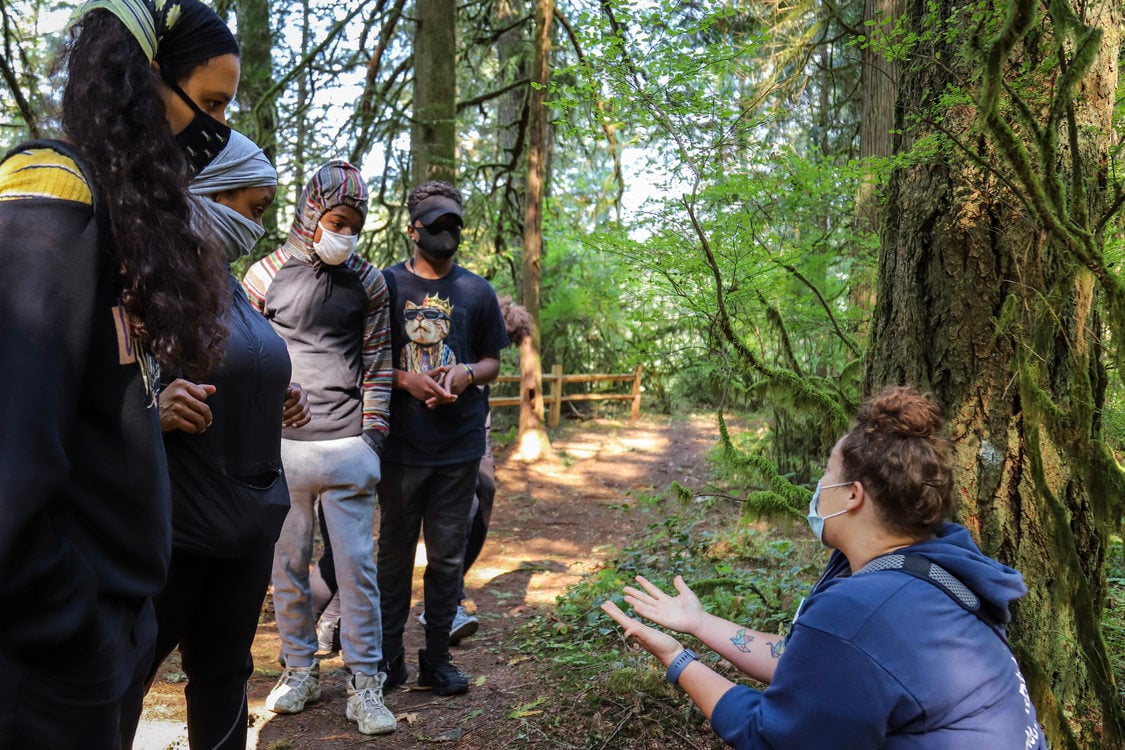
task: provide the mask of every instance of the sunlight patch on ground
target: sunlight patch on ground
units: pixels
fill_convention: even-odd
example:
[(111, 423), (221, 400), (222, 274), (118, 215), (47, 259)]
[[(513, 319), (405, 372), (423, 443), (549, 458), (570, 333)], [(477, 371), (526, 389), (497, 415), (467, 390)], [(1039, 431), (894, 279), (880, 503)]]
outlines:
[[(134, 739), (133, 750), (185, 750), (189, 749), (187, 726), (183, 720), (176, 721), (147, 718), (140, 722)], [(275, 714), (265, 709), (255, 710), (252, 706), (249, 711), (251, 722), (247, 735), (247, 748), (257, 748), (260, 730)]]
[(576, 461), (593, 460), (612, 460), (614, 464), (613, 478), (619, 481), (631, 481), (646, 473), (645, 465), (663, 459), (667, 450), (668, 438), (661, 433), (646, 432), (632, 438), (621, 438), (607, 435), (568, 442), (557, 447), (564, 458), (532, 465), (527, 469), (555, 483), (571, 487), (584, 486), (589, 483), (589, 478), (573, 468), (566, 458)]
[(578, 459), (596, 458), (600, 455), (613, 456), (639, 451), (645, 453), (661, 453), (666, 450), (668, 438), (659, 432), (647, 431), (636, 433), (633, 437), (626, 438), (615, 435), (589, 435), (570, 441), (559, 447), (568, 454)]
[(133, 750), (168, 750), (188, 747), (186, 726), (183, 722), (161, 721), (148, 720), (140, 722), (133, 746)]

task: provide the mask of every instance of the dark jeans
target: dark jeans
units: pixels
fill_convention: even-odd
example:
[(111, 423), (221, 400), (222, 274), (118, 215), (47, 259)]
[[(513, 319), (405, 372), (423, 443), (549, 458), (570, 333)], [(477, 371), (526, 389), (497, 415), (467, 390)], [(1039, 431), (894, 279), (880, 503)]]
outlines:
[[(464, 583), (465, 575), (478, 558), (486, 539), (496, 492), (495, 475), (495, 463), (490, 453), (481, 460), (477, 480), (475, 494), (467, 526), (467, 541), (458, 592), (458, 604), (466, 598)], [(321, 511), (319, 515), (324, 551), (310, 574), (310, 588), (314, 619), (318, 621), (325, 620), (338, 628), (340, 619), (340, 603), (337, 589), (330, 537)]]
[(184, 673), (188, 679), (186, 689), (189, 744), (193, 747), (221, 750), (242, 750), (246, 747), (247, 725), (246, 684), (254, 669), (251, 650), (271, 572), (274, 548), (270, 546), (247, 558), (217, 558), (174, 549), (167, 585), (156, 600), (158, 628), (156, 656), (146, 684), (151, 684), (162, 662), (178, 644)]
[(410, 608), (414, 558), (420, 531), (425, 542), (427, 561), (424, 577), (424, 605), (426, 613), (426, 649), (434, 657), (448, 653), (450, 629), (456, 611), (466, 546), (466, 522), (472, 505), (480, 461), (442, 466), (412, 466), (385, 461), (378, 491), (381, 515), (377, 565), (383, 623), (385, 658), (392, 659), (402, 648), (402, 637)]
[(156, 629), (150, 600), (142, 604), (100, 601), (98, 617), (102, 624), (103, 641), (100, 648), (94, 648), (61, 665), (45, 666), (51, 655), (28, 655), (33, 663), (0, 653), (0, 748), (26, 750), (86, 750), (90, 748), (130, 750), (142, 710), (144, 678), (151, 663)]

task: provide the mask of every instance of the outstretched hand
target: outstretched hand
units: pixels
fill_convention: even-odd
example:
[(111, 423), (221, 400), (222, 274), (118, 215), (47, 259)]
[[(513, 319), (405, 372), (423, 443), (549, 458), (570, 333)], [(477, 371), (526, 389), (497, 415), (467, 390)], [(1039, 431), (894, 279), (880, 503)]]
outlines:
[(638, 575), (635, 579), (644, 591), (628, 586), (624, 588), (625, 600), (641, 616), (671, 630), (682, 633), (697, 635), (703, 622), (705, 612), (699, 599), (686, 584), (681, 576), (676, 576), (673, 583), (678, 593), (676, 596), (670, 596), (643, 577)]
[(623, 635), (628, 638), (633, 638), (645, 649), (667, 665), (683, 647), (674, 637), (650, 627), (638, 620), (630, 617), (611, 601), (606, 601), (601, 604), (601, 608), (624, 629)]

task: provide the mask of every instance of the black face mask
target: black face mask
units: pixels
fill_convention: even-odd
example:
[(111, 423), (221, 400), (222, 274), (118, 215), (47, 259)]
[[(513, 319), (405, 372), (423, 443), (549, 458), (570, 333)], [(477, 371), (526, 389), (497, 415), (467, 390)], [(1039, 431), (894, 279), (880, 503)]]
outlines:
[(230, 138), (231, 128), (202, 111), (194, 101), (174, 82), (167, 82), (168, 86), (194, 111), (194, 117), (184, 130), (175, 135), (176, 142), (184, 153), (193, 177), (205, 167), (223, 150)]
[(461, 226), (450, 227), (446, 226), (439, 230), (432, 232), (424, 227), (415, 227), (418, 235), (417, 244), (427, 255), (437, 260), (447, 260), (455, 254), (459, 245), (461, 232)]

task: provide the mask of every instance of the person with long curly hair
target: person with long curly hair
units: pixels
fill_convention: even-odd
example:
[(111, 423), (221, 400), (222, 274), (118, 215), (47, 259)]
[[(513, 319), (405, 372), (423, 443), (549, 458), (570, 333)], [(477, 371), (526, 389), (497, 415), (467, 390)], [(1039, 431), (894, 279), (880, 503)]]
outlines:
[(200, 0), (93, 0), (78, 8), (61, 57), (66, 75), (61, 101), (62, 140), (28, 142), (11, 151), (0, 168), (0, 313), (6, 329), (0, 340), (0, 380), (4, 418), (0, 425), (0, 587), (0, 748), (130, 748), (140, 714), (144, 679), (152, 659), (155, 629), (151, 599), (165, 583), (171, 539), (169, 483), (157, 404), (161, 367), (199, 377), (219, 362), (226, 336), (223, 315), (229, 294), (221, 253), (193, 232), (187, 187), (190, 175), (214, 157), (229, 136), (224, 114), (240, 80), (239, 47), (227, 26)]
[(763, 691), (735, 683), (708, 666), (671, 636), (627, 615), (611, 601), (601, 607), (636, 640), (666, 666), (668, 682), (680, 685), (708, 718), (716, 734), (738, 750), (785, 748), (979, 750), (983, 748), (1047, 749), (1023, 676), (1005, 638), (1012, 603), (1027, 593), (1021, 574), (980, 552), (966, 527), (945, 521), (953, 510), (953, 468), (949, 440), (943, 436), (940, 410), (932, 400), (909, 387), (889, 387), (863, 403), (854, 426), (833, 446), (825, 472), (811, 498), (807, 519), (818, 541), (834, 549), (824, 574), (800, 606), (787, 637), (759, 632), (706, 613), (697, 597), (678, 575), (673, 597), (638, 575), (639, 588), (626, 587), (624, 599), (636, 614), (670, 630), (691, 635), (767, 688)]

